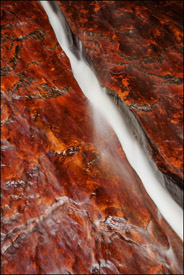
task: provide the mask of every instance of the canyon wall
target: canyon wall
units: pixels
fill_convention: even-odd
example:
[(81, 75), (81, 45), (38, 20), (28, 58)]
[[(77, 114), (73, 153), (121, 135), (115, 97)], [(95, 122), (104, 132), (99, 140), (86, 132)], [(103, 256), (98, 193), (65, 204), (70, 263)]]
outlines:
[(91, 59), (96, 71), (102, 86), (108, 87), (110, 96), (113, 97), (120, 106), (122, 100), (127, 104), (139, 123), (146, 137), (146, 143), (147, 149), (155, 161), (160, 171), (164, 174), (166, 187), (176, 201), (182, 206), (183, 202), (183, 122), (183, 51), (183, 25), (182, 21), (183, 1), (109, 1), (58, 1), (63, 12), (74, 34), (80, 38), (88, 55)]
[[(73, 76), (68, 58), (58, 44), (45, 12), (38, 1), (2, 1), (1, 10), (2, 37), (1, 50), (2, 55), (1, 102), (2, 113), (1, 140), (2, 145), (1, 190), (1, 209), (2, 213), (1, 228), (1, 262), (2, 274), (182, 274), (182, 242), (162, 217), (156, 207), (147, 194), (138, 176), (129, 164), (118, 140), (115, 134), (107, 123), (102, 121), (105, 126), (105, 133), (108, 139), (104, 139), (95, 132), (91, 110), (87, 99), (83, 94)], [(181, 84), (168, 83), (170, 90), (174, 89), (173, 102)], [(176, 169), (171, 163), (173, 173), (181, 170), (179, 164)], [(104, 66), (101, 74), (106, 74), (103, 70), (110, 73), (109, 67)], [(142, 82), (137, 78), (135, 87), (139, 88)], [(63, 1), (61, 4), (66, 6), (71, 4)], [(99, 61), (104, 62), (101, 55)], [(107, 79), (106, 86), (111, 77)], [(112, 149), (109, 144), (114, 144)]]

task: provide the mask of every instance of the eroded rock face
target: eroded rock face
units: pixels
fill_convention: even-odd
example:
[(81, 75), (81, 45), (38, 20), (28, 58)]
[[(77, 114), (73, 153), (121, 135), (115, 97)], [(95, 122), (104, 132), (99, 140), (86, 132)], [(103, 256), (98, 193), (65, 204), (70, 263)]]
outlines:
[(94, 65), (102, 85), (109, 88), (113, 93), (119, 96), (119, 101), (124, 100), (136, 117), (148, 140), (148, 148), (159, 169), (165, 174), (166, 187), (180, 205), (183, 203), (183, 147), (182, 114), (183, 116), (182, 95), (183, 88), (182, 77), (182, 19), (183, 1), (163, 1), (165, 2), (151, 1), (144, 2), (138, 1), (78, 1), (74, 3), (73, 1), (58, 1), (63, 12), (72, 30), (81, 40)]
[[(107, 124), (106, 133), (108, 140), (96, 134), (93, 125), (92, 117), (87, 101), (73, 77), (68, 59), (58, 44), (45, 14), (39, 3), (35, 1), (3, 1), (1, 9), (2, 19), (2, 119), (2, 170), (1, 184), (2, 198), (1, 203), (2, 219), (1, 224), (2, 238), (2, 274), (84, 274), (88, 273), (99, 274), (167, 274), (182, 274), (182, 242), (162, 218), (155, 206), (146, 193), (140, 180), (129, 164), (116, 137)], [(108, 144), (114, 144), (113, 148)]]

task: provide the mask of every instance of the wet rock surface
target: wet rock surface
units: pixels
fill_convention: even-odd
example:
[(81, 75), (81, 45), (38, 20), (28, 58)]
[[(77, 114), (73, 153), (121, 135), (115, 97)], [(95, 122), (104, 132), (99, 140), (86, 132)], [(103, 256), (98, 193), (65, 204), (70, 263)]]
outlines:
[(167, 188), (177, 202), (182, 206), (183, 200), (183, 135), (182, 126), (183, 116), (182, 93), (183, 89), (182, 72), (182, 49), (183, 27), (182, 20), (183, 2), (181, 1), (109, 1), (79, 1), (75, 2), (69, 1), (58, 1), (63, 12), (72, 30), (81, 40), (87, 53), (90, 57), (98, 74), (101, 84), (115, 93), (114, 97), (119, 96), (119, 100), (124, 100), (134, 114), (146, 136), (148, 149), (156, 163), (160, 171), (162, 171), (165, 177), (165, 183)]
[[(140, 180), (128, 162), (115, 135), (107, 124), (106, 127), (108, 140), (105, 140), (94, 131), (92, 116), (88, 103), (73, 77), (68, 59), (58, 44), (44, 11), (38, 1), (3, 1), (1, 7), (2, 23), (2, 81), (1, 94), (2, 113), (1, 140), (2, 144), (1, 207), (2, 214), (1, 227), (1, 262), (2, 274), (182, 274), (182, 243), (163, 218), (145, 191)], [(108, 144), (114, 144), (113, 148)]]

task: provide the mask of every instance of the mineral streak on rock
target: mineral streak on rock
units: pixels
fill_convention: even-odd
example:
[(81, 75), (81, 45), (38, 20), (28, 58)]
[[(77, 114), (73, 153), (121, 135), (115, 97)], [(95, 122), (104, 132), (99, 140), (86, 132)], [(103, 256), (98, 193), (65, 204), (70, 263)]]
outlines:
[(183, 77), (182, 54), (183, 28), (182, 21), (183, 1), (74, 1), (58, 1), (63, 12), (72, 30), (81, 40), (94, 65), (102, 85), (112, 90), (115, 94), (119, 95), (119, 100), (123, 99), (135, 115), (143, 130), (148, 140), (148, 148), (158, 167), (165, 174), (166, 186), (173, 196), (176, 201), (181, 205), (183, 200), (183, 164), (183, 133), (182, 129), (183, 113), (182, 96), (183, 86), (182, 75)]
[[(87, 101), (73, 77), (68, 59), (58, 45), (45, 13), (37, 1), (3, 1), (1, 7), (2, 23), (2, 98), (1, 102), (2, 110), (1, 138), (2, 146), (1, 189), (2, 195), (1, 204), (2, 218), (1, 222), (2, 274), (142, 274), (182, 274), (182, 242), (162, 218), (155, 206), (146, 193), (138, 177), (128, 163), (119, 143), (113, 132), (107, 125), (108, 137), (114, 144), (114, 149), (108, 148), (108, 142), (97, 136), (98, 149), (93, 142), (94, 131)], [(99, 148), (105, 146), (114, 161), (110, 162), (100, 152)]]

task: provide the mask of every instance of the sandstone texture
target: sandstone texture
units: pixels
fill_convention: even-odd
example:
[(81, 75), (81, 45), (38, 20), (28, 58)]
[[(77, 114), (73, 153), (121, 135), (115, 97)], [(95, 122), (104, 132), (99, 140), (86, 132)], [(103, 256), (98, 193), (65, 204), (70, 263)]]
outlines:
[[(2, 71), (1, 84), (1, 155), (2, 159), (1, 177), (1, 274), (182, 274), (182, 242), (162, 217), (157, 209), (145, 191), (140, 179), (129, 164), (123, 151), (113, 131), (107, 124), (104, 133), (97, 134), (93, 126), (92, 114), (87, 100), (80, 89), (73, 76), (68, 58), (58, 44), (45, 12), (38, 1), (2, 1), (1, 8), (1, 17), (2, 36), (1, 51), (2, 55), (1, 64)], [(179, 91), (179, 84), (169, 83), (170, 87)], [(104, 135), (109, 137), (104, 140)], [(113, 148), (109, 145), (114, 144)]]
[(183, 204), (183, 102), (183, 23), (183, 1), (172, 1), (167, 1), (58, 1), (63, 12), (74, 34), (80, 38), (87, 52), (93, 63), (101, 84), (109, 89), (114, 93), (114, 97), (119, 97), (119, 101), (123, 100), (129, 107), (138, 121), (146, 136), (148, 149), (156, 163), (160, 171), (164, 174), (166, 187), (177, 202), (181, 205)]

